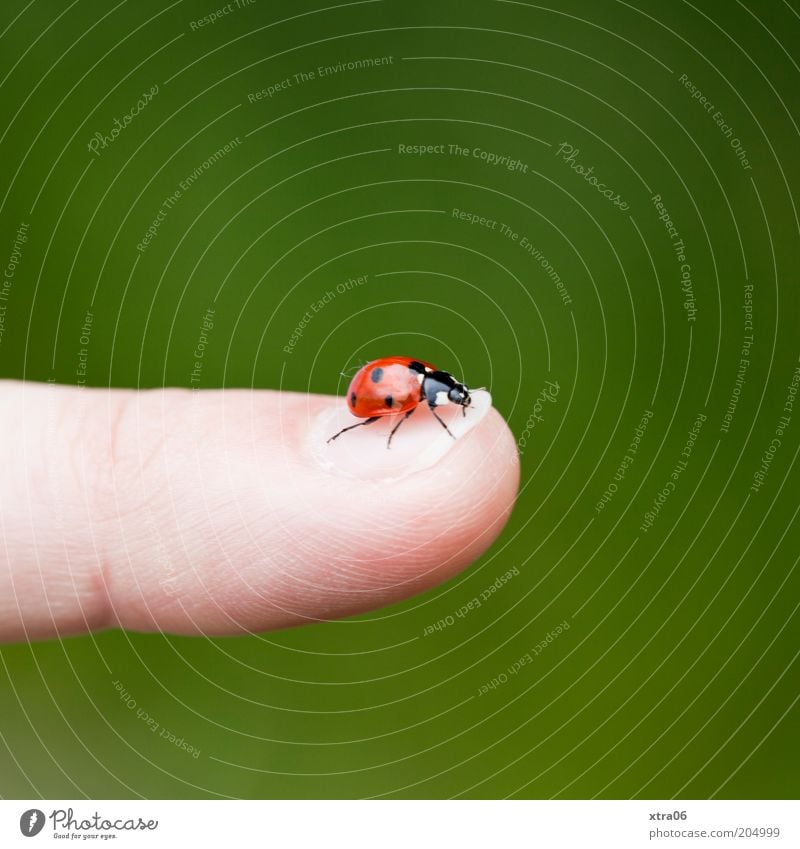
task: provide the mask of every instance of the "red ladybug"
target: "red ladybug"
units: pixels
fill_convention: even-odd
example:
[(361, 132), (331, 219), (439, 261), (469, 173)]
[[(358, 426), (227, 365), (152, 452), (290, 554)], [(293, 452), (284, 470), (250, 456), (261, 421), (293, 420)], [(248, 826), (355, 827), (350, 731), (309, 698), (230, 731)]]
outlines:
[(461, 405), (464, 415), (471, 402), (471, 397), (467, 386), (456, 381), (449, 373), (439, 370), (431, 364), (408, 357), (394, 356), (379, 359), (364, 365), (353, 378), (347, 391), (347, 404), (352, 414), (366, 420), (342, 429), (327, 441), (332, 441), (345, 432), (359, 426), (371, 424), (384, 416), (405, 413), (392, 429), (387, 440), (387, 448), (400, 425), (411, 415), (420, 403), (427, 402), (429, 409), (447, 432), (455, 439), (444, 420), (436, 413), (436, 407), (450, 403)]

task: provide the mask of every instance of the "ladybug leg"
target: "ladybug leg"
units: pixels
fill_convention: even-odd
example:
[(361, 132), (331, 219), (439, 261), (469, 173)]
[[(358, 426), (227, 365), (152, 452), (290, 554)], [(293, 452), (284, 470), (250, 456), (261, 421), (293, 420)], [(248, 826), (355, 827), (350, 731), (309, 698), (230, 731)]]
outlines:
[(429, 405), (429, 409), (442, 426), (453, 439), (457, 438), (452, 434), (452, 433), (445, 422), (438, 414), (435, 409), (434, 405)]
[(357, 427), (367, 425), (377, 421), (379, 417), (370, 417), (365, 420), (353, 425), (344, 428), (334, 435), (327, 440), (327, 444), (331, 442), (337, 438), (342, 434)]
[(413, 413), (416, 408), (417, 407), (413, 407), (405, 413), (403, 417), (397, 423), (392, 429), (390, 433), (388, 438), (386, 447), (389, 449), (391, 444), (392, 439), (395, 433), (403, 422)]

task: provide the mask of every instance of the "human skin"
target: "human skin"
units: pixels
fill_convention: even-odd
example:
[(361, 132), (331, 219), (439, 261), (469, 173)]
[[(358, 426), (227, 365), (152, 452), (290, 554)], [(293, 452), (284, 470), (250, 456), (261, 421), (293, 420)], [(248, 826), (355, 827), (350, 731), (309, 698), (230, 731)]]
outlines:
[(520, 478), (515, 439), (487, 396), (483, 410), (453, 408), (441, 412), (458, 437), (452, 440), (422, 407), (398, 430), (390, 452), (384, 445), (389, 421), (357, 428), (328, 446), (325, 437), (354, 422), (341, 398), (275, 391), (158, 389), (138, 391), (85, 389), (0, 380), (0, 451), (0, 641), (52, 638), (114, 627), (188, 634), (242, 634), (342, 617), (392, 604), (441, 583), (466, 567), (486, 550), (501, 531), (511, 511)]

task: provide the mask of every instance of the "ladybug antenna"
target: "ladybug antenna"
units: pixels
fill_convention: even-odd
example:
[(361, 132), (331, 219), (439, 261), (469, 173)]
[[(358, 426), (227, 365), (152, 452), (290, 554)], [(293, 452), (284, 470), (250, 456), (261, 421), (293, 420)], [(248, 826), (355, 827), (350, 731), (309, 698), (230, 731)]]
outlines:
[[(486, 390), (486, 386), (481, 386), (483, 387), (469, 388), (465, 387), (470, 394), (476, 391)], [(462, 408), (462, 413), (463, 417), (466, 417), (466, 404)]]

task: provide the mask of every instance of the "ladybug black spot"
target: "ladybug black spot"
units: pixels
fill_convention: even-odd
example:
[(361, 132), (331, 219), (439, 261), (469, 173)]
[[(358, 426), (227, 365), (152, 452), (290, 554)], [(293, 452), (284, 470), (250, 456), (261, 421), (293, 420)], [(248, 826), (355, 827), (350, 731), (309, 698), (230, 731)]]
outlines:
[(386, 406), (390, 408), (393, 406), (393, 396), (389, 395), (385, 397), (384, 401)]
[(356, 407), (357, 399), (356, 393), (352, 391), (350, 398), (351, 405), (354, 409)]
[(383, 377), (384, 371), (382, 367), (376, 367), (371, 374), (371, 379), (373, 383), (380, 383)]

